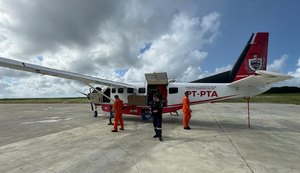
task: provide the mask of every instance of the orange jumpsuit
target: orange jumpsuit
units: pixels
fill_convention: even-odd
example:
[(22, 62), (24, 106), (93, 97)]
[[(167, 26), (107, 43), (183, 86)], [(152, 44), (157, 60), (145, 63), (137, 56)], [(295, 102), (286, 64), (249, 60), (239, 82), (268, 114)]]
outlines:
[(117, 98), (115, 101), (113, 107), (114, 105), (114, 130), (117, 130), (118, 123), (120, 123), (122, 129), (124, 129), (124, 127), (122, 115), (123, 101), (121, 99)]
[(191, 116), (190, 104), (189, 99), (187, 96), (184, 96), (183, 99), (183, 105), (182, 110), (184, 115), (183, 116), (183, 125), (184, 127), (188, 127), (188, 126)]

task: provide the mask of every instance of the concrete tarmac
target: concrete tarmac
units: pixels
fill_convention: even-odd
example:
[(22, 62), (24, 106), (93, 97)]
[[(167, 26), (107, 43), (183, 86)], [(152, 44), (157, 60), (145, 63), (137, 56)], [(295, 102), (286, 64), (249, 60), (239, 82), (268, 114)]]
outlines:
[(0, 104), (0, 173), (65, 173), (82, 172), (86, 173), (113, 172), (143, 173), (200, 172), (257, 173), (266, 172), (300, 172), (300, 105), (266, 104), (251, 104), (251, 128), (247, 128), (247, 105), (243, 103), (215, 103), (192, 106), (192, 118), (190, 124), (192, 130), (183, 130), (182, 125), (182, 111), (179, 112), (179, 117), (165, 114), (163, 118), (163, 142), (153, 138), (154, 133), (151, 121), (142, 121), (140, 117), (124, 116), (125, 130), (114, 133), (110, 132), (113, 126), (108, 126), (108, 113), (102, 113), (96, 118), (92, 117), (89, 104)]

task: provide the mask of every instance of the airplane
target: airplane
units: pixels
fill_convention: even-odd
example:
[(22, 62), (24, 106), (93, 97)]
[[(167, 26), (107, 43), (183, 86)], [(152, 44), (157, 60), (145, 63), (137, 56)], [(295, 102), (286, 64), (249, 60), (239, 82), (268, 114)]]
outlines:
[[(169, 80), (166, 72), (154, 73), (145, 73), (146, 82), (140, 83), (127, 83), (114, 81), (55, 69), (36, 65), (14, 60), (0, 57), (0, 66), (17, 70), (36, 73), (74, 80), (82, 82), (90, 87), (90, 92), (86, 95), (90, 101), (94, 117), (98, 117), (97, 108), (101, 107), (102, 111), (111, 113), (114, 95), (118, 94), (120, 98), (124, 101), (124, 105), (123, 114), (136, 115), (144, 117), (149, 114), (148, 105), (155, 93), (159, 93), (162, 100), (166, 101), (166, 105), (163, 109), (163, 113), (175, 113), (182, 108), (182, 99), (186, 91), (189, 91), (190, 105), (215, 102), (227, 99), (238, 98), (248, 98), (248, 125), (250, 128), (249, 109), (249, 98), (262, 93), (271, 88), (272, 84), (291, 78), (290, 76), (272, 72), (266, 70), (267, 66), (267, 57), (269, 32), (258, 32), (252, 34), (245, 47), (231, 70), (200, 79), (185, 83), (180, 83), (173, 80)], [(105, 87), (94, 87), (92, 84), (100, 85)]]

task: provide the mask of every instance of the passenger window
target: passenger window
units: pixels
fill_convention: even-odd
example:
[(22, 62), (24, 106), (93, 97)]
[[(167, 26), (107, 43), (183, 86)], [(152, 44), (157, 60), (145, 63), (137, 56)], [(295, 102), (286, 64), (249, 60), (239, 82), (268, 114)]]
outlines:
[(145, 93), (145, 91), (146, 93), (145, 88), (139, 88), (138, 91), (138, 93)]
[(118, 88), (118, 93), (123, 93), (124, 92), (124, 88)]
[(169, 94), (173, 94), (178, 93), (178, 88), (176, 87), (171, 87), (173, 88), (169, 88)]
[(132, 88), (127, 88), (127, 93), (133, 93), (134, 91), (134, 89)]
[(112, 93), (116, 93), (116, 88), (112, 88)]

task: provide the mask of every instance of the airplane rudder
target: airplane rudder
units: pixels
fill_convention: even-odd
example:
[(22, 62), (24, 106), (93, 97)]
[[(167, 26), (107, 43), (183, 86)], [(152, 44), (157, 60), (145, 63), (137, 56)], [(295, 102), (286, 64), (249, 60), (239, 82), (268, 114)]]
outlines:
[[(250, 49), (250, 54), (249, 59), (258, 59), (260, 61), (261, 58), (261, 65), (259, 64), (256, 65), (258, 66), (253, 68), (255, 69), (251, 69), (255, 71), (257, 70), (266, 70), (267, 65), (268, 47), (268, 43), (269, 33), (267, 32), (261, 32), (257, 33), (255, 38)], [(252, 58), (251, 57), (252, 54)]]
[(241, 64), (239, 69), (234, 78), (234, 81), (239, 80), (248, 76), (256, 74), (255, 73), (255, 71), (260, 70), (266, 70), (267, 64), (268, 43), (268, 39), (269, 33), (267, 32), (259, 32), (257, 33), (256, 33), (252, 40), (250, 44), (250, 46), (245, 56), (242, 64)]

